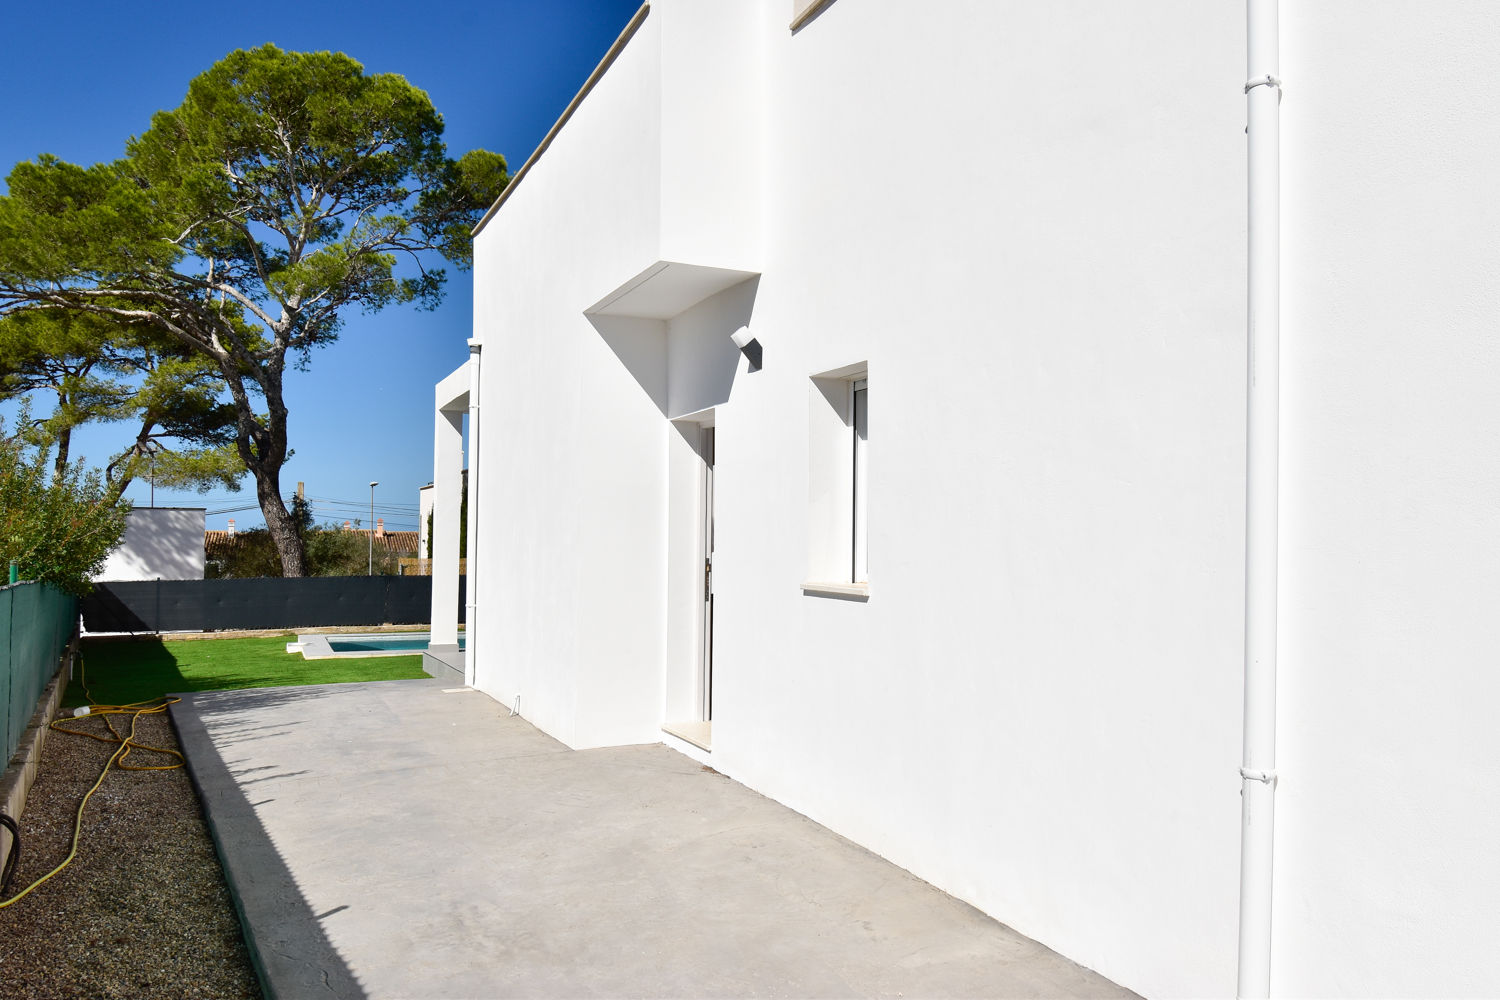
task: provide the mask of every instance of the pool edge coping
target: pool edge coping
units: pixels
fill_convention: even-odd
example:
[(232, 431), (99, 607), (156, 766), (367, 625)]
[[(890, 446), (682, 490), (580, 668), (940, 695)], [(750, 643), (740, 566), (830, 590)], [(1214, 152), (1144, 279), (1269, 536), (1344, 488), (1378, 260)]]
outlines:
[(304, 659), (358, 658), (402, 656), (422, 656), (427, 647), (402, 650), (379, 650), (335, 651), (330, 644), (330, 638), (343, 642), (366, 640), (378, 641), (398, 636), (410, 638), (426, 637), (430, 646), (430, 633), (414, 632), (392, 633), (306, 633), (298, 634), (296, 641), (287, 643), (286, 650), (289, 654), (301, 653)]

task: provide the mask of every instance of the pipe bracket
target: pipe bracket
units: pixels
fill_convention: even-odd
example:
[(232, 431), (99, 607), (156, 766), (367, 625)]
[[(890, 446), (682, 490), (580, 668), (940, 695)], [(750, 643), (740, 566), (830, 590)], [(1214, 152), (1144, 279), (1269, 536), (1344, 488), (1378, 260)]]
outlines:
[(1264, 86), (1275, 88), (1278, 95), (1278, 104), (1283, 99), (1284, 93), (1281, 80), (1274, 75), (1266, 74), (1265, 76), (1250, 79), (1244, 85), (1244, 92), (1247, 96), (1255, 87)]

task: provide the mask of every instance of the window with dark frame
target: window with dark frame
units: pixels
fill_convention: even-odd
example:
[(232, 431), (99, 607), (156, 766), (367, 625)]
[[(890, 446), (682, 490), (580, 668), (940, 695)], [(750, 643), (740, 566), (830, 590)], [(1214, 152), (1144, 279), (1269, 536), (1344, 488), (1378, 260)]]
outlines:
[(851, 381), (851, 399), (852, 459), (853, 463), (851, 524), (852, 528), (851, 551), (851, 583), (868, 583), (868, 531), (867, 526), (868, 496), (868, 482), (867, 377)]

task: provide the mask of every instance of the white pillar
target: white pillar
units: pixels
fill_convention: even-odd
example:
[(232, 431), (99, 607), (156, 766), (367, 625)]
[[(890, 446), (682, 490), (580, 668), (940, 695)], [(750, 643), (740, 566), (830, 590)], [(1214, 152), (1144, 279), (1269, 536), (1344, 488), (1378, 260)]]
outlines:
[[(459, 535), (463, 457), (462, 411), (447, 409), (454, 401), (441, 399), (441, 388), (435, 418), (432, 553), (431, 646), (456, 646), (458, 642), (458, 621)], [(468, 403), (465, 397), (460, 405)]]

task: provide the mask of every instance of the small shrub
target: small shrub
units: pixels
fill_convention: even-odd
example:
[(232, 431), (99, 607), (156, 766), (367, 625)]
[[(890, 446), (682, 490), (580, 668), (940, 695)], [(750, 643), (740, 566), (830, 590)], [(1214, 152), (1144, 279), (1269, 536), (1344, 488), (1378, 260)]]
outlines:
[(91, 577), (100, 570), (109, 552), (118, 546), (124, 531), (129, 502), (110, 498), (98, 470), (85, 470), (81, 461), (52, 472), (45, 451), (31, 448), (4, 433), (0, 426), (0, 568), (6, 568), (12, 559), (18, 562), (21, 579), (47, 582), (69, 593), (84, 595), (91, 589)]

